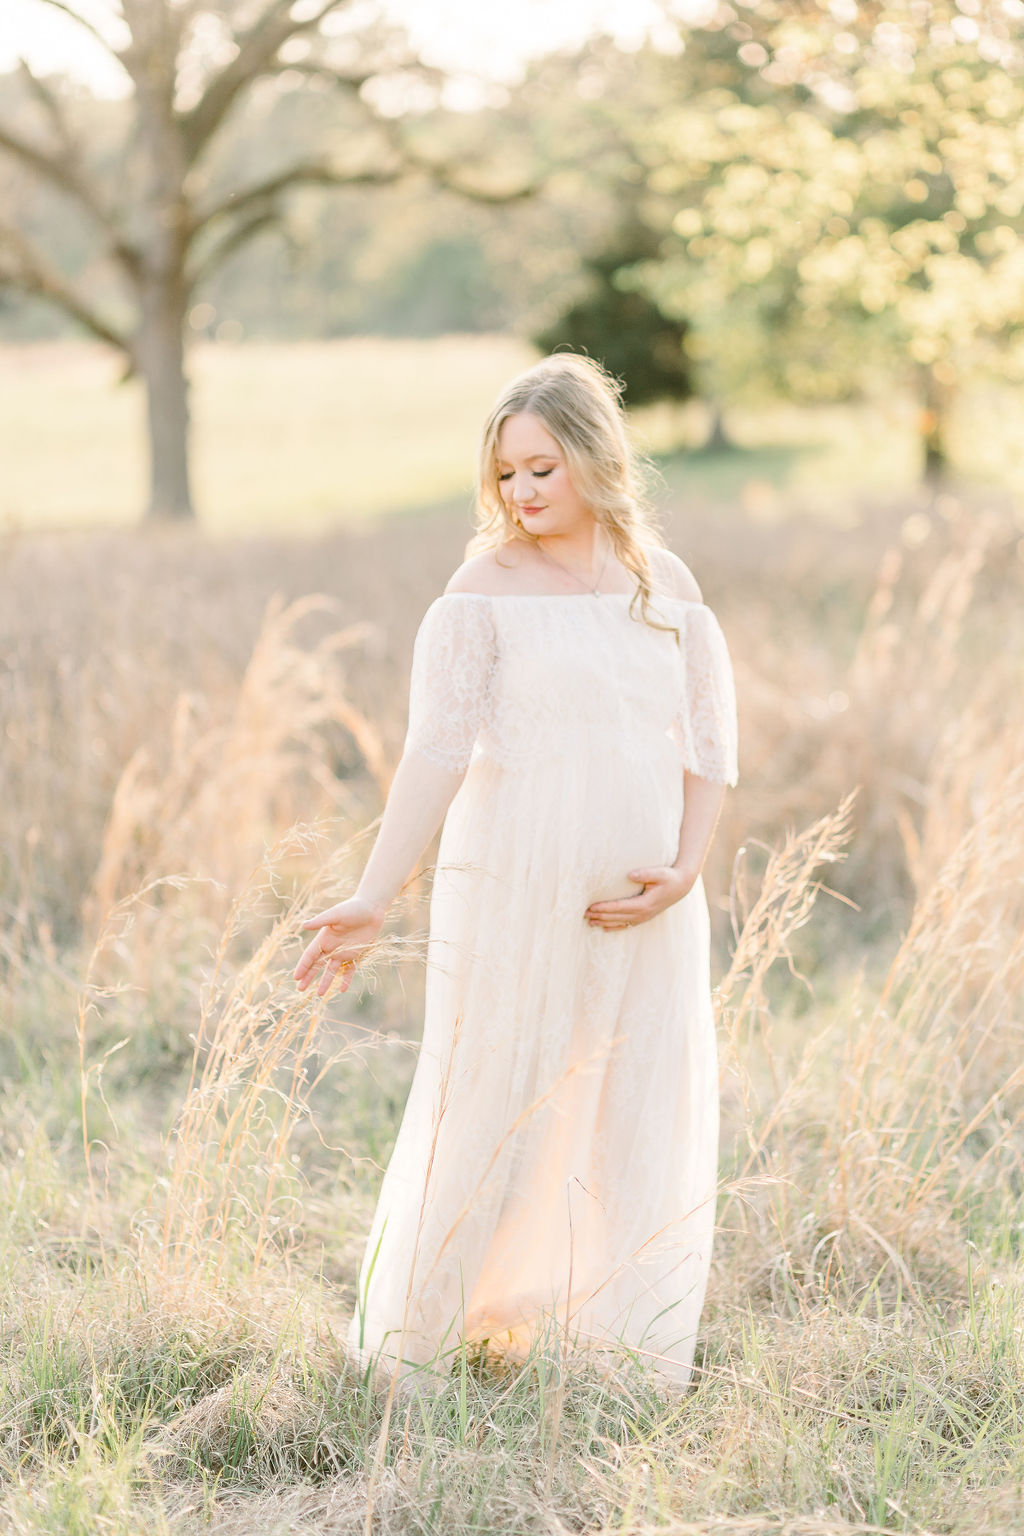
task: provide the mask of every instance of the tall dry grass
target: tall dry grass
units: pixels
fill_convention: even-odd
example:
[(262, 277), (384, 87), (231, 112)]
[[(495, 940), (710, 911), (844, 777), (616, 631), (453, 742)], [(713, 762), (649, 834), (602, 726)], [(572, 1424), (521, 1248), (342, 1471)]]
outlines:
[[(0, 1418), (3, 1522), (11, 1531), (649, 1531), (1012, 1531), (1021, 1518), (1023, 1378), (1019, 1340), (1024, 942), (1024, 727), (1017, 704), (1023, 639), (1014, 523), (949, 508), (908, 514), (895, 545), (865, 537), (853, 567), (811, 528), (752, 530), (740, 565), (735, 527), (711, 533), (700, 576), (730, 638), (740, 688), (744, 781), (727, 808), (707, 883), (716, 900), (724, 1106), (719, 1234), (695, 1390), (681, 1401), (666, 1397), (643, 1360), (624, 1357), (609, 1375), (566, 1353), (562, 1328), (514, 1370), (497, 1372), (462, 1349), (442, 1380), (390, 1399), (352, 1369), (341, 1346), (364, 1227), (412, 1066), (423, 914), (413, 889), (364, 992), (318, 1008), (291, 990), (298, 916), (352, 878), (400, 740), (411, 633), (462, 542), (456, 522), (312, 548), (46, 541), (7, 552), (0, 718), (7, 747), (0, 815), (5, 1100), (0, 1115), (0, 1262), (5, 1312)], [(44, 572), (56, 616), (51, 624), (31, 593)]]

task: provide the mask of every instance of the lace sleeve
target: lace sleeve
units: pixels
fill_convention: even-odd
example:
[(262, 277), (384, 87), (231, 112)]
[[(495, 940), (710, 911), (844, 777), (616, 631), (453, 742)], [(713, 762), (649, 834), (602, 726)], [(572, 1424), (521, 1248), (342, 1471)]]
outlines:
[(687, 604), (681, 629), (682, 669), (682, 688), (674, 723), (674, 730), (685, 770), (697, 776), (733, 786), (737, 781), (738, 728), (734, 678), (725, 637), (713, 612), (704, 604)]
[(404, 750), (414, 751), (452, 772), (464, 772), (468, 766), (476, 737), (488, 714), (494, 665), (495, 642), (490, 599), (478, 594), (445, 594), (435, 600), (425, 614), (416, 637), (411, 671), (409, 718)]

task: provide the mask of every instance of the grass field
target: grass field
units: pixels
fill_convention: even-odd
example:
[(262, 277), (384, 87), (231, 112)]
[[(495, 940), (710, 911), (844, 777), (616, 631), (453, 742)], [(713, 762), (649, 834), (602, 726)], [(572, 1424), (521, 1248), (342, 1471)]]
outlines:
[[(505, 378), (530, 361), (529, 349), (509, 339), (489, 337), (423, 343), (368, 340), (274, 346), (197, 345), (192, 358), (195, 492), (208, 530), (215, 534), (260, 531), (320, 531), (328, 524), (465, 494), (472, 479), (479, 415)], [(9, 348), (0, 368), (0, 521), (8, 526), (113, 527), (134, 523), (144, 502), (144, 401), (138, 380), (118, 387), (118, 363), (100, 348), (60, 344)]]
[[(399, 1401), (353, 1373), (341, 1347), (361, 1244), (411, 1074), (421, 1003), (425, 879), (415, 884), (363, 986), (318, 1011), (293, 993), (299, 914), (347, 888), (402, 739), (409, 652), (418, 619), (459, 558), (468, 527), (456, 481), (424, 483), (393, 461), (394, 504), (453, 503), (316, 531), (306, 480), (291, 487), (299, 540), (284, 535), (271, 498), (244, 538), (183, 529), (10, 533), (0, 559), (0, 1017), (0, 1532), (86, 1536), (400, 1533), (867, 1536), (869, 1532), (1008, 1533), (1024, 1531), (1024, 1052), (1024, 604), (1024, 516), (1005, 491), (819, 493), (751, 443), (759, 467), (666, 464), (667, 534), (692, 564), (730, 639), (741, 704), (741, 784), (730, 794), (706, 875), (713, 916), (723, 1104), (719, 1230), (694, 1389), (673, 1398), (641, 1360), (624, 1357), (610, 1378), (567, 1362), (557, 1337), (514, 1372), (463, 1354), (448, 1380)], [(481, 354), (457, 367), (471, 448), (470, 396), (517, 359)], [(90, 489), (77, 486), (58, 522), (87, 519)]]
[[(414, 340), (359, 339), (285, 345), (196, 343), (192, 354), (195, 492), (204, 528), (209, 534), (317, 532), (385, 512), (466, 500), (473, 478), (479, 420), (501, 383), (535, 356), (526, 345), (509, 338), (485, 336)], [(99, 346), (59, 343), (7, 347), (0, 355), (0, 528), (119, 528), (134, 523), (145, 500), (144, 403), (139, 381), (118, 385), (118, 362)], [(743, 451), (731, 456), (686, 456), (670, 476), (674, 489), (720, 500), (744, 499), (751, 514), (772, 517), (798, 509), (840, 520), (854, 514), (862, 496), (912, 494), (919, 469), (913, 402), (896, 396), (866, 405), (733, 411), (730, 422)], [(963, 399), (951, 425), (951, 447), (960, 476), (1024, 491), (1017, 394), (979, 385)], [(697, 404), (682, 411), (661, 407), (639, 413), (639, 435), (656, 451), (700, 442), (704, 429), (703, 409)]]

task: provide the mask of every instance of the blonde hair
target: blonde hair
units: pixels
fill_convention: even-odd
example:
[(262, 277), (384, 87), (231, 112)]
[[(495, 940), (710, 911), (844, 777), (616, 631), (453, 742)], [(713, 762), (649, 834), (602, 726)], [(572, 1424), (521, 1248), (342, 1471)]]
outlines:
[(573, 484), (600, 526), (606, 531), (618, 560), (637, 580), (637, 590), (629, 610), (633, 615), (638, 602), (642, 619), (662, 629), (648, 610), (654, 588), (648, 549), (664, 546), (644, 494), (643, 483), (649, 467), (629, 441), (622, 401), (622, 384), (604, 368), (588, 356), (564, 352), (550, 355), (508, 383), (494, 404), (483, 429), (476, 490), (475, 533), (467, 549), (469, 554), (498, 547), (510, 539), (538, 540), (516, 520), (503, 499), (498, 478), (498, 439), (504, 421), (524, 411), (538, 416), (564, 453)]

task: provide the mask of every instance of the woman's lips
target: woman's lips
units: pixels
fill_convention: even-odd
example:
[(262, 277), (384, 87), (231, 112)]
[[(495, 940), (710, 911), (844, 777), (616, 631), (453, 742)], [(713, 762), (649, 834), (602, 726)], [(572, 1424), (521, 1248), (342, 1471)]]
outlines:
[(524, 506), (519, 509), (521, 513), (535, 513), (543, 511), (545, 508), (538, 506)]

